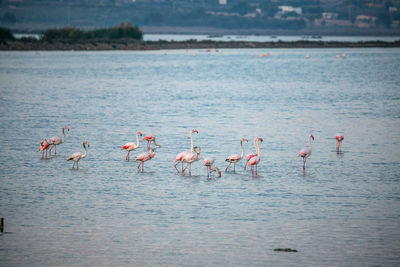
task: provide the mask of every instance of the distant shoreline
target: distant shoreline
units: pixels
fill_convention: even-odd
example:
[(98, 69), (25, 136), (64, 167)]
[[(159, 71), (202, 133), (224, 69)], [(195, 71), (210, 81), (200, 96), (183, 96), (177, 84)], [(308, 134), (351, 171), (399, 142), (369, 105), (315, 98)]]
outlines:
[(2, 41), (0, 44), (0, 51), (67, 51), (71, 50), (80, 51), (98, 51), (121, 50), (163, 50), (186, 49), (219, 49), (262, 48), (270, 49), (271, 48), (383, 48), (400, 47), (400, 41), (391, 42), (379, 41), (348, 42), (328, 41), (311, 41), (307, 40), (284, 42), (285, 41), (269, 42), (230, 41), (214, 41), (210, 40), (200, 41), (191, 40), (187, 41), (143, 41), (121, 40), (111, 42), (95, 41), (79, 42), (75, 43), (61, 42), (50, 42), (39, 40), (29, 40)]

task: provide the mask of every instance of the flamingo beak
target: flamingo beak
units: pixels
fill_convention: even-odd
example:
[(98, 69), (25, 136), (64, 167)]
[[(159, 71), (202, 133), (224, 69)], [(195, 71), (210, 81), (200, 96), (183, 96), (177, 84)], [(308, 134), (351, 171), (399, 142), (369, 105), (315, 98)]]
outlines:
[(219, 169), (218, 172), (219, 177), (221, 177), (221, 171)]
[(263, 142), (263, 139), (261, 138), (259, 138), (259, 141)]
[(314, 141), (314, 136), (312, 135), (311, 136), (311, 137)]

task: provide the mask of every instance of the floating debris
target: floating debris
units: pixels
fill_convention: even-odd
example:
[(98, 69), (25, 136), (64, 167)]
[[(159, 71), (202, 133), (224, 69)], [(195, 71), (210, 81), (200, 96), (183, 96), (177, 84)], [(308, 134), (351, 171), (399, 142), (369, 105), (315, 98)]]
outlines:
[(281, 252), (299, 252), (295, 249), (287, 248), (277, 248), (275, 249), (274, 250), (274, 251)]

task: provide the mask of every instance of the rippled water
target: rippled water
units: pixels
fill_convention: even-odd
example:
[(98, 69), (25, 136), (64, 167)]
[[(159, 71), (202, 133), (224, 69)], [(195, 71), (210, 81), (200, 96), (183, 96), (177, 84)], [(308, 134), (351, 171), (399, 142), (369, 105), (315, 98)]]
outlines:
[[(0, 235), (0, 265), (127, 265), (146, 266), (169, 265), (199, 266), (334, 265), (398, 265), (400, 261), (400, 82), (400, 49), (306, 49), (244, 50), (197, 51), (196, 50), (137, 52), (0, 52), (0, 216), (5, 218), (5, 233)], [(231, 153), (240, 153), (239, 138), (263, 137), (259, 175), (255, 178), (239, 164), (236, 172), (223, 172), (221, 178), (206, 179), (206, 171), (201, 162), (193, 163), (192, 178), (176, 174), (172, 161), (177, 153), (190, 148), (189, 130), (194, 128), (200, 132), (194, 136), (194, 143), (201, 147), (203, 157), (214, 156), (216, 167), (225, 168), (225, 158)], [(136, 162), (126, 162), (121, 146), (128, 141), (134, 141), (137, 129), (146, 134), (155, 133), (161, 146), (153, 160), (145, 163), (145, 173), (137, 173)], [(70, 127), (66, 143), (58, 147), (57, 156), (43, 161), (37, 149), (42, 138), (61, 134), (64, 124)], [(72, 152), (83, 151), (82, 143), (86, 138), (90, 144), (88, 157), (80, 161), (80, 170), (74, 170), (66, 158)], [(309, 133), (314, 134), (313, 152), (304, 173), (298, 151), (306, 146)], [(343, 154), (335, 154), (335, 132), (344, 132)], [(299, 253), (274, 252), (274, 248), (293, 248)], [(245, 147), (246, 151), (255, 150), (251, 140)], [(259, 53), (271, 52), (272, 56), (259, 58)], [(346, 52), (346, 57), (334, 58)], [(142, 152), (142, 147), (132, 157)]]

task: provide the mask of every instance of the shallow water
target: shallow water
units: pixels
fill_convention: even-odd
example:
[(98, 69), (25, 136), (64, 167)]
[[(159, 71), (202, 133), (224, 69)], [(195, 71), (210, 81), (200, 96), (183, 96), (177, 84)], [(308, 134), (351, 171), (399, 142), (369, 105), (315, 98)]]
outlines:
[[(0, 234), (0, 265), (135, 265), (144, 266), (167, 265), (203, 266), (330, 265), (398, 265), (400, 261), (400, 116), (400, 49), (296, 49), (250, 50), (242, 49), (207, 53), (200, 50), (119, 52), (0, 52), (0, 216), (5, 218), (5, 233)], [(206, 178), (206, 171), (201, 162), (193, 163), (192, 178), (176, 174), (172, 161), (177, 153), (190, 148), (189, 132), (191, 128), (200, 131), (194, 135), (194, 143), (201, 147), (202, 157), (215, 157), (215, 165), (223, 169), (227, 166), (224, 160), (231, 153), (240, 153), (239, 139), (244, 137), (250, 140), (245, 146), (246, 152), (254, 150), (253, 138), (262, 137), (259, 175), (255, 178), (239, 164), (236, 172), (222, 172), (222, 178)], [(145, 163), (145, 173), (138, 173), (135, 161), (125, 162), (126, 152), (119, 150), (124, 143), (134, 140), (137, 129), (146, 134), (154, 133), (162, 146), (151, 161)], [(42, 161), (38, 148), (42, 138), (61, 134), (64, 124), (70, 127), (66, 143), (57, 148), (57, 155)], [(72, 163), (65, 160), (70, 153), (83, 150), (82, 141), (89, 140), (88, 157), (80, 161), (78, 170), (72, 170)], [(303, 173), (301, 159), (296, 154), (306, 145), (309, 133), (314, 135), (313, 152)], [(336, 154), (334, 137), (337, 132), (344, 133), (343, 154)], [(298, 253), (273, 252), (276, 247), (298, 249)], [(143, 146), (131, 154), (131, 158), (144, 151)], [(259, 58), (259, 53), (271, 52), (272, 56)]]

